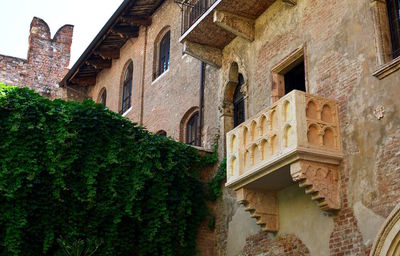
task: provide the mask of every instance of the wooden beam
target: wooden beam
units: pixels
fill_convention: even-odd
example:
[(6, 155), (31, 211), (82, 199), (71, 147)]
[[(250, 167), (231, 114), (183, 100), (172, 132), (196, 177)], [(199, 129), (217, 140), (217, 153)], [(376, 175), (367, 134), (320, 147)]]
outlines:
[(151, 17), (143, 17), (141, 18), (129, 16), (130, 17), (121, 17), (120, 20), (121, 23), (125, 23), (126, 24), (140, 26), (140, 25), (145, 26), (149, 26), (152, 24), (152, 20)]
[(87, 86), (94, 86), (96, 83), (96, 76), (91, 76), (89, 77), (78, 77), (71, 79), (70, 83), (78, 85)]
[(97, 58), (92, 58), (87, 60), (86, 63), (87, 65), (91, 65), (92, 66), (96, 69), (100, 69), (111, 68), (112, 64), (112, 60), (110, 59), (104, 59), (100, 57), (95, 57)]
[(99, 56), (104, 59), (119, 59), (120, 57), (120, 49), (114, 49), (106, 50), (102, 49), (100, 50), (96, 50), (94, 53), (94, 54)]
[(133, 27), (126, 27), (128, 26), (120, 27), (116, 27), (118, 26), (114, 27), (110, 30), (112, 34), (113, 33), (118, 35), (122, 38), (128, 39), (134, 37), (138, 37), (139, 35), (139, 33), (137, 29)]
[(297, 4), (297, 0), (283, 0), (281, 1), (292, 6), (295, 6)]

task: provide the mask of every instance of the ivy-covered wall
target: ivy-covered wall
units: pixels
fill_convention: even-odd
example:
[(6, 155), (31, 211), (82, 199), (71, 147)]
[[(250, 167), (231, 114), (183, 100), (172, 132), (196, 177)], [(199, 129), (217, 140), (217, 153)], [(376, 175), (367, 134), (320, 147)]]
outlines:
[[(198, 171), (207, 159), (201, 158), (195, 149), (160, 136), (154, 135), (98, 104), (88, 101), (81, 103), (58, 100), (50, 101), (28, 89), (0, 86), (0, 255), (63, 255), (56, 241), (60, 237), (71, 241), (79, 239), (103, 239), (97, 255), (196, 255), (195, 243), (198, 226), (208, 212), (205, 203), (207, 187), (198, 179)], [(219, 194), (215, 179), (207, 186)]]

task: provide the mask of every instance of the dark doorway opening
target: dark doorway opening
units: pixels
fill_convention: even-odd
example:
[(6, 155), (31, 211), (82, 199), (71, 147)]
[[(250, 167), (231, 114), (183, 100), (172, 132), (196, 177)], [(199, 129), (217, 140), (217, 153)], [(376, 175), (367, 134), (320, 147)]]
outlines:
[(306, 91), (305, 78), (305, 68), (304, 61), (301, 61), (301, 62), (289, 71), (284, 75), (285, 85), (285, 94), (287, 94), (294, 90)]
[(233, 96), (234, 112), (234, 127), (236, 127), (245, 121), (245, 105), (244, 96), (241, 89), (242, 89), (242, 85), (244, 85), (244, 79), (242, 74), (239, 74), (238, 80), (238, 84), (236, 88)]

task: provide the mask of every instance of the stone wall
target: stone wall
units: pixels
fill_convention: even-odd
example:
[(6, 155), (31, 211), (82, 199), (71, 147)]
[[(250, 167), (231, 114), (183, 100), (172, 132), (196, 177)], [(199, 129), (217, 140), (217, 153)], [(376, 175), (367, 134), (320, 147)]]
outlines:
[(64, 76), (68, 70), (73, 33), (73, 26), (67, 25), (60, 28), (52, 39), (48, 25), (42, 20), (35, 17), (32, 21), (30, 29), (29, 46), (27, 60), (8, 56), (0, 55), (0, 82), (10, 85), (14, 85), (28, 87), (49, 98), (67, 98), (65, 90), (59, 87), (58, 83)]
[[(256, 30), (255, 41), (251, 42), (238, 38), (225, 48), (223, 54), (222, 80), (226, 82), (232, 62), (237, 62), (248, 79), (248, 118), (272, 104), (272, 68), (300, 46), (305, 48), (307, 92), (338, 100), (344, 159), (340, 168), (341, 210), (325, 218), (325, 223), (333, 223), (330, 232), (323, 241), (307, 239), (310, 233), (320, 234), (328, 229), (311, 225), (316, 216), (281, 203), (290, 195), (290, 191), (281, 191), (280, 204), (280, 218), (294, 218), (283, 214), (289, 207), (302, 216), (297, 221), (311, 224), (301, 226), (293, 224), (285, 227), (285, 234), (248, 235), (244, 249), (229, 253), (231, 240), (236, 241), (239, 234), (232, 234), (228, 229), (234, 222), (243, 224), (241, 232), (245, 233), (252, 228), (242, 209), (236, 207), (233, 194), (225, 192), (221, 202), (218, 241), (218, 254), (226, 255), (293, 255), (280, 248), (275, 254), (271, 252), (271, 248), (279, 248), (282, 243), (288, 245), (293, 243), (293, 234), (305, 246), (312, 255), (367, 255), (384, 220), (399, 201), (400, 132), (399, 95), (400, 72), (398, 71), (380, 80), (372, 74), (380, 67), (375, 44), (374, 26), (370, 1), (326, 1), (304, 0), (297, 2), (297, 6), (290, 6), (281, 1), (277, 1), (256, 20)], [(220, 85), (219, 98), (223, 98), (223, 81)], [(306, 251), (299, 251), (294, 255), (309, 255)], [(243, 216), (240, 221), (236, 216)], [(304, 208), (312, 206), (304, 204)], [(300, 190), (296, 193), (304, 193)]]

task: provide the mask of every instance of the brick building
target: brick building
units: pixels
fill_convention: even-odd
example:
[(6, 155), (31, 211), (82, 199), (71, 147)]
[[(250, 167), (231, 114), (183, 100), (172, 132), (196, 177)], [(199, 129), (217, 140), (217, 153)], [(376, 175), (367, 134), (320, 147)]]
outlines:
[(80, 90), (84, 97), (90, 97), (155, 132), (166, 134), (174, 139), (208, 150), (214, 138), (219, 136), (219, 155), (227, 157), (227, 183), (223, 196), (216, 204), (216, 228), (214, 232), (203, 230), (199, 235), (199, 246), (203, 255), (399, 255), (400, 217), (399, 201), (400, 197), (400, 59), (399, 0), (351, 0), (347, 1), (285, 0), (151, 0), (129, 1), (125, 0), (63, 80), (61, 86)]
[(47, 97), (53, 98), (67, 98), (66, 90), (59, 87), (59, 83), (68, 71), (73, 33), (73, 25), (66, 25), (60, 28), (52, 39), (49, 27), (46, 22), (41, 19), (34, 17), (31, 23), (30, 29), (28, 54), (27, 59), (23, 59), (2, 55), (0, 55), (0, 82), (9, 85), (28, 87)]

